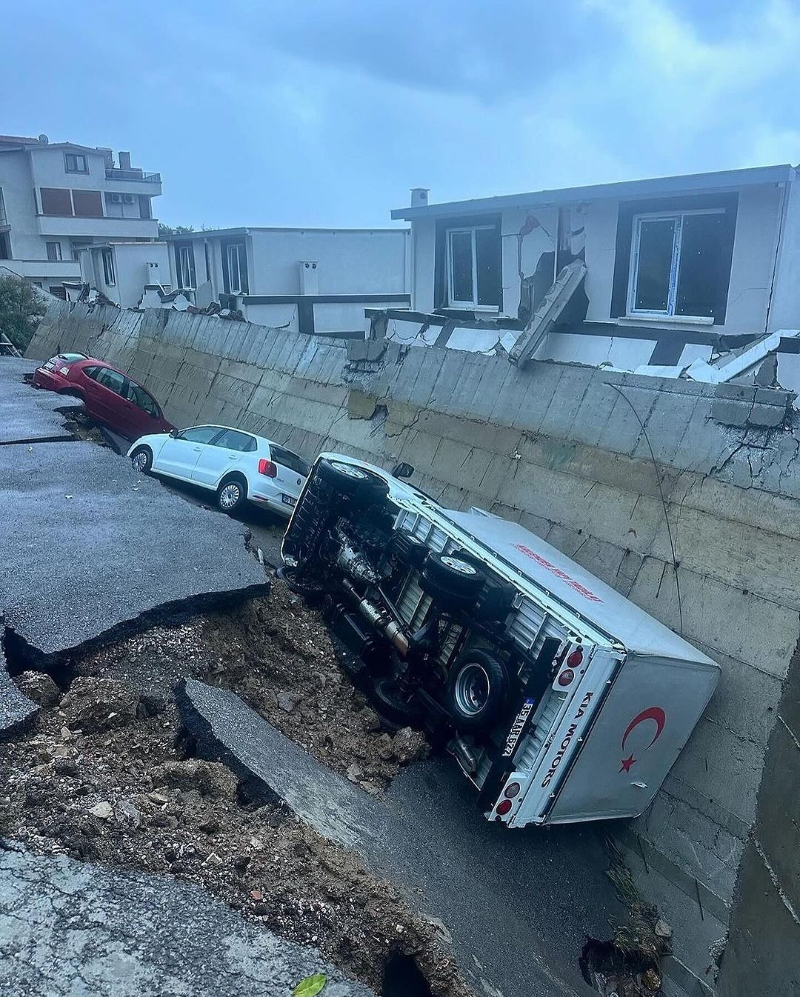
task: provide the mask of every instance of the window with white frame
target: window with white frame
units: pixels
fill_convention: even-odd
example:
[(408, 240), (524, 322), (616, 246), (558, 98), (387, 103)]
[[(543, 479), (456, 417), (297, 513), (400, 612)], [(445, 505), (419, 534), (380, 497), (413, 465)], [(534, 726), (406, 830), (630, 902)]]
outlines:
[(500, 233), (495, 225), (447, 228), (446, 239), (446, 268), (447, 304), (453, 308), (496, 309), (500, 307)]
[(105, 248), (101, 251), (105, 284), (110, 286), (116, 284), (115, 275), (113, 253), (110, 248)]
[(226, 272), (227, 293), (236, 294), (249, 294), (246, 251), (244, 243), (232, 243), (227, 245), (226, 250), (227, 274)]
[(46, 245), (47, 261), (62, 261), (62, 250), (61, 243), (57, 241), (47, 242)]
[(196, 288), (196, 273), (195, 268), (194, 247), (190, 242), (186, 244), (177, 244), (175, 248), (177, 287), (182, 288)]
[(87, 157), (83, 154), (65, 153), (65, 172), (72, 173), (88, 173)]
[(714, 316), (717, 305), (727, 238), (725, 212), (723, 207), (693, 210), (640, 214), (633, 217), (631, 260), (628, 290), (628, 315), (678, 316), (708, 318)]

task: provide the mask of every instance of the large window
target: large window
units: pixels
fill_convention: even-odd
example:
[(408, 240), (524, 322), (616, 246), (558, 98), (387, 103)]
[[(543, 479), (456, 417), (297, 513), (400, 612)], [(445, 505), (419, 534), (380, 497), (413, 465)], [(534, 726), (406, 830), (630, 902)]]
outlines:
[(190, 242), (185, 244), (176, 244), (175, 249), (175, 253), (177, 284), (178, 288), (196, 288), (196, 275), (195, 268), (194, 247)]
[(86, 190), (73, 190), (72, 195), (75, 216), (80, 217), (86, 217), (99, 218), (104, 217), (103, 210), (102, 199), (100, 191)]
[(452, 308), (498, 308), (500, 303), (500, 244), (499, 233), (494, 225), (465, 228), (452, 228), (447, 230), (447, 301)]
[(634, 218), (628, 310), (630, 314), (655, 314), (672, 316), (713, 317), (714, 307), (713, 289), (717, 281), (720, 249), (724, 234), (724, 209), (639, 215)]
[(46, 243), (46, 252), (48, 261), (62, 261), (62, 251), (61, 242), (56, 241)]
[(246, 251), (244, 243), (238, 242), (228, 244), (225, 248), (224, 260), (225, 266), (225, 292), (232, 294), (249, 294)]
[(72, 206), (71, 193), (69, 189), (61, 188), (50, 188), (40, 187), (41, 205), (41, 210), (44, 215), (66, 216), (72, 216), (73, 212)]
[(736, 193), (657, 198), (619, 204), (611, 309), (611, 318), (628, 316), (641, 319), (701, 319), (721, 325), (725, 323), (738, 204)]

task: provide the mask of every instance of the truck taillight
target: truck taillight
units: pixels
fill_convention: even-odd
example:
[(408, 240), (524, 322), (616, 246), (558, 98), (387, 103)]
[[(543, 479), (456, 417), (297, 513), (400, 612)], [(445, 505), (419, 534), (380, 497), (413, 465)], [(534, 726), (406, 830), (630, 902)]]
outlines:
[(259, 460), (258, 466), (258, 470), (260, 474), (273, 478), (277, 476), (277, 467), (272, 461), (263, 458)]
[(579, 647), (570, 653), (566, 660), (567, 666), (572, 669), (576, 669), (581, 664), (583, 657), (583, 649)]
[(509, 799), (512, 799), (517, 796), (520, 791), (520, 784), (516, 782), (511, 782), (506, 788), (503, 795)]
[(575, 675), (573, 670), (566, 668), (558, 675), (557, 681), (559, 686), (566, 687), (570, 685), (574, 679)]
[(511, 799), (504, 799), (497, 805), (496, 809), (496, 813), (501, 816), (504, 816), (509, 813), (513, 805)]

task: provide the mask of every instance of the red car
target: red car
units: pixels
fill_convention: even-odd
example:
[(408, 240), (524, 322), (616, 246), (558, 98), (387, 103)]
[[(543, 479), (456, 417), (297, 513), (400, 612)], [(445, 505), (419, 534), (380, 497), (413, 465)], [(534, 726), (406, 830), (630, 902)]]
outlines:
[(33, 381), (35, 386), (82, 399), (87, 415), (129, 439), (135, 439), (143, 435), (162, 432), (167, 433), (176, 428), (164, 418), (161, 408), (151, 394), (134, 380), (102, 361), (75, 353), (64, 353), (52, 358), (35, 370)]

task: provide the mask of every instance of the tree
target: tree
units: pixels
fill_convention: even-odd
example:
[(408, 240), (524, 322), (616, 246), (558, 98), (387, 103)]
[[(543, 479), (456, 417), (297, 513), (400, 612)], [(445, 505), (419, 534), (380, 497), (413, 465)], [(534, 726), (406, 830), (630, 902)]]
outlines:
[(196, 232), (194, 226), (184, 226), (180, 225), (176, 226), (171, 226), (161, 222), (158, 222), (158, 234), (163, 237), (173, 235), (188, 234)]
[(4, 333), (17, 349), (24, 352), (29, 344), (40, 319), (45, 313), (46, 307), (36, 294), (36, 289), (26, 280), (11, 276), (0, 276), (0, 333)]

